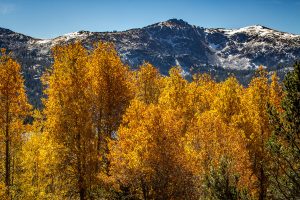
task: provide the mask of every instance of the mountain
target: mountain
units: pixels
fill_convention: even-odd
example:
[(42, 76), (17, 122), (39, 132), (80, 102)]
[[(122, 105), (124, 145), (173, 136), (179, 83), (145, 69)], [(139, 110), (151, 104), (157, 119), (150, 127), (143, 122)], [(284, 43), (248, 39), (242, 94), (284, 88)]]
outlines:
[(0, 27), (0, 48), (5, 48), (13, 53), (14, 57), (18, 60), (22, 67), (26, 82), (25, 82), (31, 102), (36, 106), (41, 106), (40, 100), (42, 93), (40, 78), (44, 71), (51, 66), (53, 60), (51, 56), (51, 48), (55, 46), (70, 43), (76, 41), (81, 41), (88, 49), (92, 48), (94, 43), (100, 40), (114, 42), (117, 50), (123, 61), (135, 69), (145, 61), (147, 61), (158, 67), (162, 74), (167, 74), (171, 66), (179, 65), (184, 69), (184, 74), (188, 77), (192, 74), (198, 72), (207, 72), (211, 74), (218, 80), (223, 80), (231, 74), (235, 74), (242, 83), (246, 85), (253, 75), (256, 68), (261, 65), (265, 66), (268, 71), (277, 71), (281, 77), (289, 70), (291, 65), (295, 60), (300, 59), (300, 35), (296, 35), (282, 32), (258, 25), (250, 26), (238, 29), (210, 28), (205, 28), (189, 24), (183, 20), (172, 19), (158, 23), (141, 28), (118, 32), (96, 32), (82, 31), (71, 33), (52, 39), (38, 39), (8, 30)]

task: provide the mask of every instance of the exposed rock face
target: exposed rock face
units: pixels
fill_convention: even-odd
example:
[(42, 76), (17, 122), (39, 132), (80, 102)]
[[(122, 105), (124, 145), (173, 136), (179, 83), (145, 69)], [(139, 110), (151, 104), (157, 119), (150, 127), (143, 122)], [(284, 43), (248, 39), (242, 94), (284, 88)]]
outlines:
[(248, 83), (253, 74), (255, 69), (260, 65), (266, 66), (269, 71), (278, 71), (282, 77), (290, 68), (289, 67), (295, 60), (300, 59), (300, 35), (296, 35), (273, 30), (263, 26), (258, 25), (246, 27), (239, 29), (205, 28), (200, 27), (189, 24), (182, 20), (172, 19), (167, 21), (154, 24), (143, 28), (130, 30), (121, 32), (95, 32), (81, 31), (68, 34), (52, 39), (43, 40), (34, 38), (17, 33), (7, 29), (0, 28), (0, 48), (5, 48), (13, 53), (16, 58), (21, 64), (25, 76), (27, 89), (31, 102), (35, 105), (40, 106), (41, 89), (40, 77), (46, 68), (50, 67), (52, 62), (51, 52), (51, 48), (56, 45), (64, 44), (80, 40), (88, 49), (92, 48), (93, 44), (99, 40), (114, 42), (122, 60), (133, 68), (136, 68), (145, 61), (147, 61), (158, 67), (162, 74), (167, 74), (171, 66), (180, 65), (184, 70), (187, 76), (196, 72), (208, 72), (215, 76), (216, 79), (222, 80), (232, 73), (244, 84)]

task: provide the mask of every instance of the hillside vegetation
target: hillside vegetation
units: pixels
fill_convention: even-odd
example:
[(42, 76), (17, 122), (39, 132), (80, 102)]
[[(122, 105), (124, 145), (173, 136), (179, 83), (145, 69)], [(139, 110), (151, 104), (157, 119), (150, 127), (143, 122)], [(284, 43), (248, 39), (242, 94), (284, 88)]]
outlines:
[(81, 199), (159, 199), (163, 200), (174, 199), (300, 199), (300, 62), (295, 62), (293, 71), (289, 72), (282, 84), (275, 72), (270, 80), (262, 67), (257, 70), (249, 85), (245, 88), (233, 75), (220, 83), (208, 74), (195, 74), (190, 82), (184, 78), (184, 72), (178, 65), (171, 68), (168, 76), (161, 75), (157, 68), (148, 63), (144, 63), (135, 71), (130, 70), (121, 60), (112, 43), (98, 42), (92, 50), (87, 50), (80, 42), (56, 47), (52, 49), (54, 61), (51, 70), (46, 71), (42, 78), (45, 96), (41, 110), (34, 110), (27, 99), (20, 65), (5, 50), (1, 50), (0, 63), (0, 199)]

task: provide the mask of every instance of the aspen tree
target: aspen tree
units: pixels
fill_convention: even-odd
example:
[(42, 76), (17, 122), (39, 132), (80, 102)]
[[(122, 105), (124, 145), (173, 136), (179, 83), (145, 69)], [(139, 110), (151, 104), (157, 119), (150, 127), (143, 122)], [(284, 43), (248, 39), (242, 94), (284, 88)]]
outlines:
[(0, 148), (5, 152), (4, 159), (5, 166), (4, 169), (4, 180), (6, 191), (7, 198), (11, 198), (11, 186), (15, 184), (13, 183), (15, 172), (15, 166), (17, 166), (12, 164), (20, 161), (16, 159), (16, 152), (21, 140), (21, 135), (25, 128), (23, 124), (26, 116), (28, 115), (31, 107), (28, 102), (27, 97), (25, 91), (24, 80), (21, 74), (21, 67), (10, 55), (6, 53), (5, 49), (1, 49), (0, 62), (0, 119), (0, 123), (1, 127), (0, 131), (4, 141), (5, 146), (4, 149)]
[(162, 83), (162, 78), (157, 68), (156, 68), (152, 65), (149, 63), (144, 63), (139, 69), (136, 74), (136, 81), (137, 95), (136, 93), (137, 98), (146, 103), (147, 104), (153, 103), (157, 103), (159, 97), (163, 82)]
[(237, 123), (244, 133), (245, 138), (248, 144), (247, 147), (249, 154), (251, 163), (251, 167), (254, 174), (257, 179), (256, 191), (257, 193), (257, 198), (261, 200), (267, 198), (267, 189), (269, 185), (269, 182), (267, 174), (267, 170), (270, 160), (269, 154), (266, 147), (267, 142), (270, 138), (271, 132), (269, 120), (267, 112), (267, 106), (270, 101), (270, 86), (268, 83), (267, 73), (266, 73), (261, 66), (257, 71), (257, 75), (251, 81), (250, 85), (246, 90), (242, 98), (242, 111)]
[(91, 100), (92, 115), (93, 123), (96, 129), (97, 145), (98, 156), (101, 157), (102, 163), (99, 162), (97, 166), (98, 170), (103, 167), (107, 172), (108, 168), (108, 163), (105, 155), (108, 154), (108, 150), (107, 145), (110, 139), (115, 136), (118, 127), (121, 121), (122, 115), (129, 104), (129, 101), (132, 97), (132, 76), (127, 65), (123, 64), (115, 49), (114, 45), (111, 43), (100, 42), (95, 45), (94, 49), (88, 57), (87, 74), (89, 89)]
[(87, 52), (81, 44), (77, 43), (64, 46), (55, 47), (53, 51), (54, 59), (53, 69), (48, 78), (48, 89), (46, 90), (47, 98), (45, 104), (45, 113), (46, 117), (45, 128), (51, 138), (59, 147), (57, 150), (60, 161), (58, 167), (61, 172), (59, 175), (66, 192), (65, 196), (71, 196), (78, 195), (80, 199), (87, 199), (89, 190), (92, 186), (97, 175), (95, 171), (95, 166), (98, 161), (96, 151), (96, 142), (92, 122), (90, 103), (90, 99), (88, 91), (89, 82), (87, 78), (88, 68), (86, 67), (87, 63)]

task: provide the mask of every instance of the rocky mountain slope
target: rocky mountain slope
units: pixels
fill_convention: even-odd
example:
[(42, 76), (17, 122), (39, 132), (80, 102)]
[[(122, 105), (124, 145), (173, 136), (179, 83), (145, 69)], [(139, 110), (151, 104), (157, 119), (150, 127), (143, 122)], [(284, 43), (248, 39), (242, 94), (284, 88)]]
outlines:
[(183, 68), (186, 76), (188, 76), (196, 72), (207, 72), (211, 74), (218, 80), (222, 80), (230, 74), (235, 74), (243, 84), (247, 84), (254, 73), (255, 69), (260, 65), (264, 66), (270, 71), (278, 71), (282, 77), (290, 68), (289, 66), (296, 60), (300, 58), (300, 35), (296, 35), (282, 32), (258, 25), (250, 26), (238, 29), (207, 28), (191, 25), (182, 20), (172, 19), (167, 21), (154, 24), (146, 27), (119, 32), (96, 32), (82, 31), (71, 33), (52, 39), (40, 39), (34, 38), (2, 28), (0, 28), (0, 48), (5, 48), (13, 53), (15, 57), (21, 64), (25, 76), (27, 89), (32, 103), (38, 106), (40, 105), (41, 89), (40, 77), (46, 68), (50, 67), (52, 62), (51, 52), (51, 48), (56, 45), (60, 45), (80, 40), (87, 48), (92, 48), (93, 44), (99, 40), (114, 42), (122, 60), (133, 68), (136, 68), (145, 61), (147, 61), (158, 67), (163, 74), (167, 74), (171, 66), (179, 65)]

